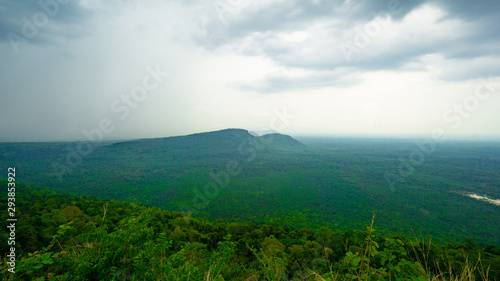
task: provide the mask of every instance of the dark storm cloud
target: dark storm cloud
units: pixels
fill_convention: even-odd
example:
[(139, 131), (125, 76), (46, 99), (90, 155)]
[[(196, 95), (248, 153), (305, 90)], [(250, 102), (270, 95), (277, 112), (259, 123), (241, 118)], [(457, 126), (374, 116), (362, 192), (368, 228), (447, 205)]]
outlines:
[[(127, 95), (141, 81), (145, 67), (159, 65), (177, 77), (160, 85), (153, 95), (138, 107), (126, 122), (117, 123), (117, 132), (109, 138), (151, 137), (177, 134), (239, 123), (252, 126), (254, 120), (246, 116), (263, 116), (252, 109), (268, 103), (308, 104), (312, 110), (304, 109), (306, 120), (302, 124), (327, 132), (332, 126), (341, 131), (364, 131), (373, 129), (360, 121), (359, 125), (346, 123), (349, 128), (330, 124), (325, 118), (315, 119), (316, 114), (334, 119), (355, 117), (363, 120), (371, 113), (381, 122), (388, 122), (387, 131), (407, 133), (407, 128), (391, 119), (414, 123), (419, 112), (428, 112), (428, 102), (414, 104), (421, 99), (431, 99), (450, 89), (441, 102), (431, 102), (445, 108), (455, 102), (453, 95), (464, 94), (460, 88), (474, 82), (466, 80), (500, 75), (500, 56), (499, 1), (450, 1), (384, 0), (380, 1), (306, 0), (43, 0), (0, 0), (0, 120), (10, 120), (0, 124), (0, 140), (41, 141), (82, 139), (82, 131), (97, 128), (102, 118), (115, 116), (109, 105)], [(348, 60), (341, 49), (342, 44), (355, 42), (359, 32), (374, 22), (384, 25), (384, 29)], [(9, 33), (24, 37), (23, 28), (34, 23), (33, 16), (48, 14), (48, 22), (37, 28), (37, 33), (22, 41), (18, 53), (14, 52)], [(478, 131), (497, 135), (497, 125), (489, 120), (498, 120), (494, 114)], [(322, 107), (325, 101), (315, 101), (307, 93), (317, 94), (339, 107), (334, 111)], [(38, 3), (58, 3), (57, 12), (44, 6)], [(385, 99), (394, 102), (385, 108), (379, 102)], [(491, 98), (492, 112), (499, 107)], [(416, 132), (423, 132), (423, 128), (411, 128)], [(422, 86), (419, 78), (430, 84)], [(254, 93), (264, 94), (256, 99)]]
[[(204, 24), (204, 34), (195, 36), (195, 41), (206, 49), (211, 50), (224, 46), (229, 46), (237, 53), (242, 55), (267, 57), (281, 66), (310, 70), (319, 70), (330, 71), (345, 67), (355, 70), (398, 70), (413, 62), (419, 62), (422, 56), (429, 54), (438, 54), (447, 59), (460, 60), (471, 60), (488, 56), (497, 57), (500, 51), (500, 18), (500, 1), (431, 1), (390, 0), (386, 1), (276, 1), (272, 4), (259, 6), (239, 1), (243, 6), (220, 11)], [(400, 34), (392, 41), (381, 38), (373, 38), (373, 42), (347, 59), (341, 48), (357, 37), (357, 30), (363, 30), (366, 24), (378, 16), (390, 15), (391, 21), (400, 24), (408, 15), (427, 4), (439, 7), (444, 13), (435, 23), (436, 27), (450, 25), (456, 22), (461, 24), (446, 29), (445, 33), (441, 30), (413, 31), (409, 34)], [(303, 82), (284, 79), (291, 83), (282, 83), (275, 77), (262, 82), (264, 92), (278, 92), (282, 89), (287, 90), (296, 85), (297, 89), (303, 88)], [(280, 38), (280, 34), (295, 31), (311, 32), (310, 26), (317, 26), (312, 32), (322, 28), (322, 33), (309, 35), (308, 39), (301, 42), (286, 42)], [(448, 74), (442, 75), (441, 79), (450, 80), (475, 78), (486, 73), (477, 68), (466, 75), (462, 74), (455, 76)], [(500, 67), (488, 67), (488, 75), (500, 75)], [(319, 87), (330, 82), (316, 81)], [(309, 52), (302, 51), (308, 48)]]
[(441, 6), (446, 9), (451, 17), (457, 16), (461, 18), (473, 21), (489, 16), (496, 16), (498, 19), (498, 13), (500, 9), (500, 2), (496, 0), (476, 1), (458, 1), (454, 0), (430, 1), (426, 1), (430, 3), (435, 3)]
[(82, 23), (91, 17), (91, 12), (79, 4), (78, 1), (66, 0), (44, 0), (40, 1), (18, 0), (5, 0), (0, 3), (0, 42), (16, 40), (15, 41), (23, 40), (23, 42), (32, 44), (43, 43), (49, 43), (54, 41), (74, 38), (86, 33), (82, 27)]
[[(229, 43), (234, 40), (241, 38), (253, 32), (279, 31), (288, 31), (310, 25), (318, 21), (335, 18), (340, 20), (339, 27), (348, 28), (354, 24), (366, 21), (372, 19), (375, 14), (393, 7), (401, 7), (401, 11), (393, 15), (394, 19), (399, 19), (408, 13), (415, 7), (419, 5), (418, 1), (403, 0), (399, 1), (392, 0), (386, 1), (366, 1), (360, 2), (352, 1), (336, 0), (328, 1), (324, 0), (316, 1), (308, 1), (296, 0), (286, 2), (280, 1), (276, 1), (271, 4), (260, 9), (253, 9), (247, 5), (241, 4), (242, 7), (229, 8), (214, 6), (215, 14), (205, 25), (207, 36), (195, 38), (198, 42), (208, 48), (215, 48), (222, 44)], [(244, 4), (245, 1), (238, 1)]]

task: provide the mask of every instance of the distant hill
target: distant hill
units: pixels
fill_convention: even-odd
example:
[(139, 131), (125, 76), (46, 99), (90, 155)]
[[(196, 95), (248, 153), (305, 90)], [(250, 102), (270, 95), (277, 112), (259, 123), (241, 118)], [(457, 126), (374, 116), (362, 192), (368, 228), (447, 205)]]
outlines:
[(305, 145), (289, 136), (275, 133), (261, 136), (255, 136), (243, 129), (225, 129), (223, 130), (192, 134), (191, 135), (149, 139), (144, 139), (117, 143), (103, 148), (106, 151), (118, 151), (121, 149), (138, 149), (145, 153), (150, 152), (160, 153), (165, 152), (173, 152), (185, 154), (193, 156), (211, 154), (234, 154), (243, 151), (246, 145), (264, 146), (263, 150), (270, 151), (293, 151), (305, 149)]
[[(288, 226), (312, 228), (325, 225), (333, 229), (366, 229), (374, 212), (378, 217), (379, 230), (404, 232), (411, 235), (413, 232), (445, 241), (461, 241), (468, 236), (483, 244), (500, 245), (500, 217), (499, 206), (462, 195), (472, 193), (495, 199), (500, 199), (499, 183), (500, 147), (499, 143), (462, 143), (450, 142), (437, 146), (433, 155), (425, 156), (424, 163), (416, 166), (414, 156), (420, 147), (411, 140), (395, 140), (327, 139), (303, 144), (290, 136), (274, 133), (259, 136), (242, 129), (228, 129), (183, 136), (105, 143), (85, 155), (75, 155), (85, 147), (80, 143), (0, 143), (0, 167), (4, 172), (9, 167), (16, 167), (16, 182), (34, 186), (47, 187), (59, 193), (74, 195), (94, 196), (101, 199), (133, 202), (175, 211), (191, 210), (195, 216), (203, 216), (211, 220), (225, 218), (232, 221), (243, 220), (261, 223), (277, 223)], [(396, 183), (392, 191), (385, 176), (389, 173), (399, 177), (404, 163), (413, 163), (414, 171)]]
[(130, 192), (130, 186), (143, 186), (158, 185), (149, 192), (171, 186), (177, 199), (180, 193), (178, 185), (188, 185), (192, 178), (205, 176), (213, 169), (223, 168), (230, 161), (253, 161), (258, 154), (259, 161), (275, 162), (285, 154), (293, 154), (307, 151), (307, 146), (287, 135), (273, 133), (260, 136), (256, 136), (243, 129), (225, 129), (216, 131), (179, 136), (103, 143), (86, 155), (75, 156), (78, 150), (79, 142), (35, 143), (0, 143), (0, 159), (3, 164), (17, 167), (22, 176), (19, 180), (28, 184), (48, 187), (61, 192), (77, 195), (91, 195), (102, 198), (136, 200), (146, 203), (155, 201), (154, 205), (163, 206), (164, 201), (158, 202), (155, 197), (139, 199), (134, 192)]

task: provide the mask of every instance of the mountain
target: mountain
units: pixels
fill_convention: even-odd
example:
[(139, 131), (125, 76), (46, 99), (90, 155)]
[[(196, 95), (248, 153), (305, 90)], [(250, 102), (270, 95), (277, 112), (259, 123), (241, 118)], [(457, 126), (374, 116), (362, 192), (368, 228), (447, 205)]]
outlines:
[[(224, 130), (161, 138), (142, 139), (112, 143), (104, 143), (87, 153), (82, 152), (89, 143), (76, 142), (60, 143), (0, 143), (0, 159), (8, 159), (8, 164), (17, 167), (22, 173), (21, 181), (28, 184), (48, 187), (60, 192), (76, 195), (88, 195), (108, 199), (118, 199), (136, 201), (162, 207), (174, 203), (154, 194), (166, 192), (175, 199), (191, 197), (185, 192), (183, 187), (191, 185), (200, 178), (206, 178), (211, 171), (224, 168), (230, 161), (249, 162), (256, 166), (258, 160), (272, 163), (276, 163), (288, 155), (307, 151), (307, 146), (289, 136), (275, 133), (256, 136), (243, 129), (224, 129)], [(137, 196), (139, 186), (146, 190), (147, 196), (143, 194)], [(259, 170), (256, 175), (261, 174)]]
[(273, 134), (268, 134), (261, 137), (262, 138), (271, 140), (269, 144), (269, 148), (272, 149), (280, 151), (287, 151), (285, 150), (294, 151), (301, 151), (307, 148), (307, 146), (300, 142), (290, 136), (276, 133), (271, 133)]
[(500, 144), (492, 142), (471, 143), (449, 142), (436, 146), (434, 152), (417, 159), (421, 147), (412, 140), (333, 139), (309, 140), (304, 144), (287, 135), (273, 133), (259, 136), (240, 129), (229, 129), (184, 136), (106, 143), (94, 149), (85, 151), (86, 143), (0, 143), (0, 166), (5, 171), (10, 167), (16, 167), (16, 182), (48, 188), (56, 192), (79, 196), (92, 196), (102, 199), (139, 203), (173, 211), (189, 211), (195, 216), (216, 220), (222, 217), (231, 221), (245, 220), (260, 223), (274, 223), (297, 228), (326, 226), (332, 229), (364, 229), (375, 212), (380, 231), (396, 231), (410, 234), (414, 233), (442, 241), (461, 241), (468, 236), (483, 244), (500, 245), (500, 217), (499, 206), (471, 198), (463, 194), (476, 194), (494, 199), (500, 199), (498, 168), (500, 164)]
[(182, 154), (187, 154), (193, 156), (199, 156), (207, 154), (217, 155), (218, 154), (232, 154), (240, 152), (248, 145), (253, 145), (257, 147), (264, 146), (263, 150), (270, 152), (275, 151), (288, 151), (301, 150), (307, 147), (298, 141), (289, 136), (275, 133), (261, 136), (255, 136), (243, 129), (224, 129), (224, 130), (200, 133), (183, 136), (179, 136), (163, 138), (145, 139), (116, 143), (104, 148), (104, 152), (123, 149), (137, 149), (144, 153), (152, 152), (156, 153), (169, 152), (176, 152)]

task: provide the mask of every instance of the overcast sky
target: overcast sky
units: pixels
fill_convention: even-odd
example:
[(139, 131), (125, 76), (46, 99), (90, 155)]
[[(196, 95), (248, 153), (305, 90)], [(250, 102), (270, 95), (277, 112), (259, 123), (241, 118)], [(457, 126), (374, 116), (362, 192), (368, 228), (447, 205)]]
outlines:
[(500, 136), (500, 1), (432, 1), (238, 0), (139, 0), (133, 1), (105, 0), (0, 0), (0, 141), (84, 140), (87, 135), (98, 137), (98, 129), (106, 139), (162, 137), (231, 128), (244, 128), (252, 131), (273, 129), (290, 135), (385, 136), (430, 136), (435, 129), (442, 129), (449, 137), (469, 137), (479, 139)]

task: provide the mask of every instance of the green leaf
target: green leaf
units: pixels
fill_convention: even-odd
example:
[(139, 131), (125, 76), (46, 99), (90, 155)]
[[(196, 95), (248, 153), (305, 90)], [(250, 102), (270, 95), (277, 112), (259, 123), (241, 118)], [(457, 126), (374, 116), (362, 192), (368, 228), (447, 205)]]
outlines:
[(33, 265), (33, 269), (39, 269), (43, 267), (43, 264), (38, 264), (34, 266)]

